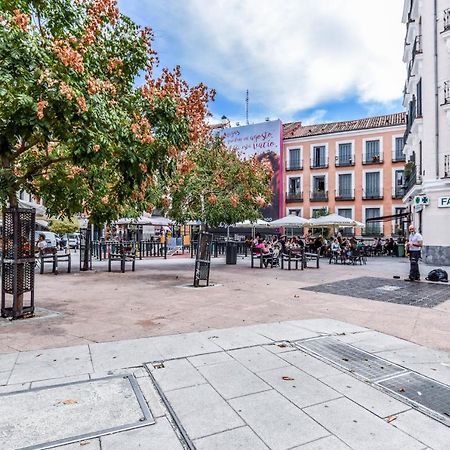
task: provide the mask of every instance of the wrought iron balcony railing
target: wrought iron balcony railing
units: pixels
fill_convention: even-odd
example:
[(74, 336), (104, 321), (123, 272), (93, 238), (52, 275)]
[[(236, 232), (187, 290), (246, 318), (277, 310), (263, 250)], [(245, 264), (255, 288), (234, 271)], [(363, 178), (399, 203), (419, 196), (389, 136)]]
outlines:
[(312, 169), (319, 168), (327, 168), (328, 166), (328, 158), (321, 160), (314, 160), (314, 158), (311, 162), (310, 168)]
[(444, 30), (442, 31), (446, 31), (450, 30), (450, 8), (449, 8), (445, 10), (444, 9), (443, 20), (444, 26)]
[(355, 198), (355, 196), (354, 189), (338, 189), (335, 194), (335, 199), (341, 201), (350, 200), (354, 200)]
[(383, 193), (381, 189), (379, 188), (377, 189), (367, 190), (363, 190), (363, 198), (364, 200), (383, 199)]
[(317, 201), (328, 201), (328, 191), (322, 191), (316, 190), (318, 191), (311, 191), (310, 196), (310, 201), (314, 202)]
[(363, 162), (364, 165), (377, 164), (383, 164), (383, 159), (382, 155), (376, 155), (368, 156), (364, 155)]
[(355, 161), (353, 155), (352, 157), (345, 159), (347, 158), (342, 158), (336, 157), (335, 164), (336, 167), (355, 166)]
[(290, 171), (301, 170), (303, 169), (303, 161), (301, 160), (299, 161), (291, 162), (287, 162), (286, 165), (286, 171)]
[(288, 192), (286, 195), (286, 202), (289, 203), (299, 202), (303, 202), (303, 193), (301, 192)]

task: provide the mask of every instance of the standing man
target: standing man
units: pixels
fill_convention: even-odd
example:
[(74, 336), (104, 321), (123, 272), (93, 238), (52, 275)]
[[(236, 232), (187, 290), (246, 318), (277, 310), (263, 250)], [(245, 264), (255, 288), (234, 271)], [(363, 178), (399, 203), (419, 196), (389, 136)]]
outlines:
[(421, 251), (423, 244), (423, 238), (421, 234), (416, 231), (415, 227), (411, 224), (408, 229), (410, 234), (409, 235), (409, 239), (406, 245), (409, 253), (410, 263), (410, 272), (409, 277), (404, 280), (406, 281), (420, 281), (420, 277), (419, 266), (418, 261), (421, 256)]

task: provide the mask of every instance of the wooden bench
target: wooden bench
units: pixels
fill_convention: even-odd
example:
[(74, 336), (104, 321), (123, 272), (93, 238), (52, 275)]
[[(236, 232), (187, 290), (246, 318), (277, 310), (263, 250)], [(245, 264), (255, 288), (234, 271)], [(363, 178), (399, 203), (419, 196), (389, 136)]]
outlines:
[(108, 260), (108, 271), (111, 272), (112, 270), (112, 262), (120, 262), (121, 272), (124, 273), (126, 268), (126, 263), (131, 261), (131, 269), (134, 273), (135, 269), (136, 251), (135, 245), (125, 245), (121, 244), (118, 249), (118, 252), (110, 252)]
[(307, 268), (308, 266), (308, 261), (315, 261), (316, 263), (316, 268), (319, 269), (320, 264), (319, 262), (320, 258), (319, 254), (315, 253), (305, 252), (304, 255), (304, 267)]
[[(44, 273), (45, 264), (52, 264), (52, 273), (58, 274), (59, 270), (59, 262), (67, 262), (67, 273), (71, 273), (71, 253), (59, 254), (56, 252), (50, 251), (45, 252), (40, 252), (39, 256), (40, 262), (40, 274)], [(53, 250), (52, 248), (47, 250)]]
[(300, 263), (300, 269), (304, 271), (304, 257), (303, 253), (293, 253), (293, 255), (290, 251), (289, 253), (282, 253), (281, 256), (281, 269), (284, 269), (285, 262), (287, 262), (287, 266), (288, 270), (291, 270), (291, 266), (294, 262), (296, 271), (299, 267), (299, 261)]
[[(255, 267), (264, 268), (267, 268), (270, 263), (271, 268), (273, 268), (278, 258), (272, 253), (261, 253), (260, 249), (251, 248), (251, 268), (254, 268), (255, 266), (254, 259), (259, 260), (259, 265)], [(266, 264), (263, 263), (268, 263)]]

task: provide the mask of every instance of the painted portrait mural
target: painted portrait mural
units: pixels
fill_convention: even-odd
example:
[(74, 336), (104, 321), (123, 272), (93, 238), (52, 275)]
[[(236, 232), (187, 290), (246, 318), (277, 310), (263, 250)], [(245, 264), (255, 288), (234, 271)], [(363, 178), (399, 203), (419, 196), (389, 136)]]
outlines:
[(234, 149), (245, 157), (250, 157), (256, 155), (259, 160), (266, 158), (271, 162), (274, 173), (272, 180), (272, 200), (269, 206), (261, 210), (264, 219), (269, 221), (278, 219), (280, 216), (282, 185), (281, 168), (282, 161), (281, 157), (282, 141), (282, 124), (280, 120), (274, 120), (250, 125), (228, 128), (216, 131), (218, 135), (222, 136), (227, 147)]

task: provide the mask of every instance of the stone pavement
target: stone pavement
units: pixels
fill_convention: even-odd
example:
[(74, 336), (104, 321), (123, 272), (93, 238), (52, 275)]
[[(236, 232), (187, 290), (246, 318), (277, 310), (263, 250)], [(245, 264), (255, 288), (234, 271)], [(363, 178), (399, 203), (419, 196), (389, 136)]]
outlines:
[[(83, 440), (57, 447), (63, 449), (107, 450), (138, 449), (156, 450), (195, 449), (201, 450), (318, 449), (449, 449), (450, 433), (446, 415), (423, 409), (419, 411), (406, 397), (413, 392), (407, 379), (400, 389), (391, 392), (383, 387), (384, 380), (400, 379), (404, 375), (426, 376), (445, 384), (450, 384), (450, 353), (432, 349), (363, 327), (330, 319), (321, 318), (279, 322), (166, 336), (86, 344), (70, 347), (0, 354), (0, 449), (23, 448), (49, 448), (43, 443), (58, 439), (61, 445), (77, 435), (84, 435)], [(338, 343), (357, 355), (354, 361), (351, 355), (332, 361), (328, 356), (306, 350), (315, 342)], [(439, 404), (450, 406), (450, 397), (444, 385), (438, 384), (444, 391)], [(388, 366), (399, 372), (394, 375), (382, 374)], [(367, 376), (358, 367), (359, 363), (371, 370)], [(137, 381), (138, 389), (134, 391), (131, 379)], [(147, 404), (152, 414), (146, 416)], [(139, 404), (140, 392), (145, 400)], [(102, 429), (107, 435), (97, 436)]]

